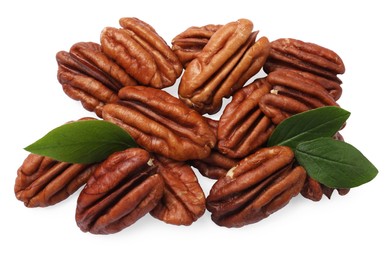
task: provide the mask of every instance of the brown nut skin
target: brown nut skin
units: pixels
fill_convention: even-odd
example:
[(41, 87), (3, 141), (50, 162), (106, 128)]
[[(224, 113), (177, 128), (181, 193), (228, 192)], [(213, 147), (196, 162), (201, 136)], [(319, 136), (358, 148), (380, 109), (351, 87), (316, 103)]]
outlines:
[(57, 161), (48, 157), (35, 154), (29, 154), (17, 172), (17, 177), (15, 181), (14, 190), (17, 199), (23, 202), (26, 207), (47, 207), (59, 203), (67, 198), (85, 184), (97, 165), (98, 164), (92, 164), (88, 165), (82, 164), (74, 164)]
[(270, 73), (266, 78), (269, 83), (272, 87), (272, 89), (269, 94), (262, 96), (259, 102), (259, 106), (266, 116), (270, 118), (275, 125), (276, 125), (292, 115), (312, 109), (324, 106), (338, 106), (334, 99), (322, 85), (301, 75), (299, 71), (287, 69), (279, 69)]
[(151, 86), (157, 88), (162, 88), (170, 86), (174, 84), (177, 78), (181, 75), (183, 68), (179, 60), (167, 44), (150, 25), (139, 19), (132, 17), (120, 18), (119, 24), (124, 28), (119, 29), (111, 27), (104, 28), (101, 34), (100, 40), (103, 52), (114, 60), (129, 74), (133, 77), (141, 84)]
[(190, 166), (184, 162), (179, 162), (160, 156), (156, 156), (153, 162), (157, 167), (157, 173), (164, 179), (164, 192), (163, 196), (155, 208), (150, 213), (152, 216), (169, 224), (178, 225), (190, 225), (203, 215), (205, 211), (205, 196), (196, 176), (194, 172)]
[(69, 52), (61, 51), (56, 54), (56, 58), (58, 65), (58, 71), (57, 76), (58, 80), (62, 85), (64, 92), (73, 99), (80, 101), (85, 109), (92, 112), (94, 111), (101, 118), (101, 108), (104, 104), (117, 101), (117, 91), (124, 86), (136, 85), (136, 81), (131, 77), (111, 59), (103, 53), (99, 44), (91, 42), (80, 42), (75, 44), (71, 47)]
[(173, 51), (179, 59), (185, 69), (187, 64), (191, 61), (202, 51), (204, 47), (208, 42), (211, 37), (222, 25), (209, 24), (204, 26), (198, 27), (194, 26), (190, 27), (181, 33), (176, 36), (172, 39), (172, 49)]
[(110, 234), (118, 232), (131, 225), (154, 208), (162, 197), (164, 188), (164, 183), (161, 177), (156, 174), (156, 167), (152, 164), (150, 154), (145, 150), (138, 148), (129, 148), (129, 149), (115, 153), (111, 155), (97, 167), (78, 197), (76, 212), (76, 223), (83, 232), (89, 232), (95, 234)]
[(236, 92), (233, 96), (232, 100), (225, 108), (219, 122), (217, 138), (218, 142), (218, 149), (221, 153), (226, 155), (231, 158), (243, 158), (263, 146), (267, 141), (275, 127), (271, 120), (262, 112), (258, 104), (261, 97), (268, 93), (271, 89), (271, 86), (263, 79), (256, 79), (255, 81)]
[(268, 73), (279, 68), (289, 68), (309, 72), (336, 82), (341, 84), (341, 80), (336, 75), (345, 73), (345, 67), (341, 58), (333, 51), (319, 45), (290, 38), (282, 38), (271, 42), (271, 48), (268, 60), (264, 65), (264, 70)]
[(226, 24), (215, 32), (201, 51), (197, 55), (187, 66), (182, 76), (178, 90), (179, 96), (189, 107), (193, 108), (202, 114), (213, 114), (219, 111), (222, 105), (222, 101), (224, 97), (230, 97), (233, 93), (244, 85), (246, 81), (260, 70), (265, 61), (268, 56), (269, 50), (269, 42), (267, 38), (263, 37), (256, 41), (257, 32), (252, 32), (253, 26), (252, 22), (246, 19), (240, 19), (237, 21)]
[(211, 189), (209, 195), (206, 200), (206, 207), (211, 213), (212, 220), (218, 225), (228, 227), (240, 227), (257, 222), (267, 217), (271, 214), (285, 206), (290, 200), (300, 192), (306, 177), (306, 171), (300, 166), (292, 168), (294, 157), (293, 151), (290, 148), (282, 146), (273, 147), (263, 148), (239, 162), (237, 166), (233, 168), (223, 177), (217, 180)]
[(119, 93), (120, 101), (115, 104), (107, 104), (103, 109), (103, 117), (104, 119), (120, 126), (128, 132), (140, 146), (151, 152), (159, 154), (178, 161), (184, 161), (192, 159), (199, 159), (207, 157), (214, 146), (216, 142), (216, 137), (203, 117), (194, 110), (190, 109), (181, 101), (163, 90), (141, 86), (122, 88)]

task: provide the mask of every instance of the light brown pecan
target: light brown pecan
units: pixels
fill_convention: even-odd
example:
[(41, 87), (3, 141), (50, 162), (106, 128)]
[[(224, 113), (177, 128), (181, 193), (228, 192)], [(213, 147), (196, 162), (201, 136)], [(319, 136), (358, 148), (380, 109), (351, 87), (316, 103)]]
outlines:
[(264, 70), (268, 73), (279, 68), (290, 68), (304, 71), (312, 73), (339, 83), (342, 81), (336, 75), (345, 73), (345, 67), (341, 58), (333, 51), (319, 45), (290, 38), (282, 38), (271, 42), (271, 48), (268, 60), (264, 65)]
[(163, 221), (169, 224), (180, 225), (190, 225), (205, 213), (205, 196), (196, 176), (191, 167), (184, 162), (179, 162), (160, 156), (156, 156), (154, 163), (157, 167), (157, 172), (163, 179), (165, 184), (163, 196), (155, 208), (149, 213), (154, 217)]
[(271, 119), (274, 124), (278, 124), (285, 119), (292, 115), (312, 109), (324, 106), (338, 106), (338, 105), (330, 94), (319, 83), (301, 75), (299, 71), (287, 69), (279, 69), (272, 72), (266, 78), (272, 87), (272, 89), (269, 94), (264, 95), (260, 100), (259, 105), (264, 114)]
[(194, 26), (187, 29), (173, 38), (172, 43), (172, 49), (177, 56), (185, 69), (187, 64), (196, 57), (198, 53), (200, 53), (211, 37), (222, 25), (217, 25), (209, 24), (209, 25), (198, 27)]
[(182, 76), (178, 91), (180, 97), (188, 106), (197, 110), (202, 114), (206, 113), (213, 114), (219, 111), (224, 97), (230, 97), (233, 93), (244, 85), (246, 81), (260, 70), (265, 61), (268, 56), (269, 50), (269, 43), (267, 38), (263, 37), (256, 41), (257, 32), (252, 32), (253, 26), (252, 22), (246, 19), (240, 19), (240, 20), (226, 24), (216, 31), (211, 37), (200, 53), (188, 64), (186, 69)]
[(150, 25), (136, 18), (121, 18), (119, 22), (123, 28), (118, 29), (111, 27), (104, 28), (100, 38), (103, 52), (116, 61), (121, 67), (141, 84), (159, 88), (167, 87), (173, 85), (182, 72), (182, 65), (177, 57), (166, 43)]
[(56, 54), (58, 66), (58, 72), (57, 74), (58, 80), (62, 85), (64, 92), (73, 99), (81, 101), (82, 105), (89, 111), (95, 111), (98, 116), (101, 116), (101, 108), (104, 104), (117, 101), (117, 91), (124, 86), (135, 85), (136, 81), (132, 78), (110, 58), (102, 52), (99, 44), (91, 42), (80, 42), (75, 44), (71, 47), (69, 52), (61, 51)]
[(164, 183), (160, 175), (156, 174), (156, 168), (153, 164), (149, 153), (143, 149), (137, 148), (132, 148), (115, 153), (111, 155), (97, 167), (78, 197), (76, 213), (76, 223), (82, 231), (97, 234), (109, 234), (118, 232), (131, 225), (154, 208), (163, 195)]
[(57, 161), (48, 157), (35, 154), (29, 154), (17, 172), (17, 177), (15, 181), (14, 190), (17, 199), (23, 202), (26, 207), (46, 207), (63, 201), (85, 184), (95, 168), (97, 164), (86, 165), (82, 164), (74, 164)]
[(234, 158), (242, 158), (259, 149), (262, 145), (266, 143), (268, 139), (275, 127), (271, 120), (261, 111), (259, 105), (260, 98), (270, 92), (271, 86), (263, 79), (256, 79), (255, 81), (241, 89), (234, 94), (231, 102), (225, 108), (219, 122), (217, 139), (218, 143), (218, 150), (229, 157)]
[(194, 110), (190, 109), (181, 101), (163, 90), (147, 87), (139, 86), (122, 88), (119, 92), (120, 101), (115, 104), (107, 104), (103, 109), (103, 118), (116, 124), (128, 131), (138, 144), (147, 150), (175, 160), (182, 161), (204, 158), (210, 154), (211, 149), (215, 146), (216, 140), (215, 135), (203, 117)]
[(217, 225), (228, 227), (239, 227), (257, 222), (267, 217), (271, 214), (285, 206), (294, 196), (298, 195), (302, 187), (306, 177), (306, 172), (301, 166), (293, 167), (294, 154), (290, 148), (282, 146), (274, 146), (276, 147), (263, 148), (239, 162), (237, 166), (233, 168), (223, 177), (217, 180), (211, 189), (206, 201), (206, 207), (212, 213), (211, 218)]

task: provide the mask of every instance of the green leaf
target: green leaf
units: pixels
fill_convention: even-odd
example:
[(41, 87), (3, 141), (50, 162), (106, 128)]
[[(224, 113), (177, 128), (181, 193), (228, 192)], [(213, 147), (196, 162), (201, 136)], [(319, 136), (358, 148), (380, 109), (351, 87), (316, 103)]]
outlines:
[(65, 124), (52, 130), (43, 137), (34, 143), (28, 146), (24, 149), (32, 153), (50, 157), (58, 161), (74, 163), (93, 163), (101, 161), (114, 152), (137, 146), (132, 137), (124, 130), (115, 124), (101, 120), (90, 120), (86, 121), (79, 121)]
[(370, 181), (377, 175), (378, 171), (376, 167), (358, 150), (350, 144), (327, 137), (300, 143), (296, 148), (295, 153), (296, 158), (301, 166), (305, 168), (309, 176), (321, 183), (329, 187), (336, 188), (352, 188), (361, 185)]
[(343, 125), (350, 115), (350, 112), (335, 106), (327, 106), (311, 110), (291, 116), (280, 123), (273, 132), (268, 142), (268, 146), (282, 145), (287, 146), (293, 149), (301, 142), (312, 140), (321, 137), (332, 137)]

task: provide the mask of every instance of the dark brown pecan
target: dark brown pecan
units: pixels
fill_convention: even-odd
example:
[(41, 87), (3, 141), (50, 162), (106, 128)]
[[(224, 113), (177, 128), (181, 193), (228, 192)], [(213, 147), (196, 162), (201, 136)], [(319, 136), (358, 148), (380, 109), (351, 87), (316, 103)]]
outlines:
[(116, 61), (121, 67), (141, 84), (159, 88), (167, 87), (173, 85), (182, 72), (182, 66), (179, 60), (167, 44), (150, 25), (136, 18), (121, 18), (119, 22), (123, 28), (120, 29), (109, 27), (104, 28), (100, 37), (103, 52)]
[(187, 29), (175, 37), (172, 41), (172, 49), (179, 59), (185, 69), (187, 64), (196, 57), (198, 53), (200, 53), (211, 37), (222, 25), (216, 25), (210, 24), (205, 26), (199, 27), (194, 26)]
[(333, 98), (322, 85), (302, 75), (299, 71), (286, 69), (279, 69), (272, 72), (267, 76), (267, 81), (271, 84), (272, 88), (269, 94), (264, 95), (260, 100), (259, 104), (261, 109), (267, 117), (271, 118), (271, 119), (274, 124), (278, 124), (285, 119), (292, 115), (312, 109), (324, 106), (338, 106), (338, 105)]
[(336, 75), (345, 73), (345, 67), (341, 58), (333, 51), (313, 43), (305, 42), (296, 39), (288, 38), (282, 38), (271, 42), (271, 48), (268, 60), (264, 65), (264, 70), (268, 73), (279, 68), (291, 68), (309, 72), (331, 80), (341, 84), (341, 80)]
[(175, 160), (182, 161), (204, 158), (210, 154), (211, 149), (215, 146), (216, 140), (215, 135), (203, 117), (194, 110), (190, 109), (182, 102), (168, 93), (162, 90), (148, 87), (139, 86), (122, 88), (119, 92), (120, 101), (115, 104), (107, 104), (103, 109), (103, 118), (116, 124), (128, 131), (138, 144), (147, 150)]
[[(189, 161), (189, 164), (198, 169), (201, 174), (206, 177), (213, 179), (218, 179), (226, 174), (229, 169), (230, 169), (238, 163), (238, 160), (230, 158), (224, 154), (220, 153), (216, 146), (211, 151), (210, 155), (204, 159), (194, 160)], [(218, 121), (210, 118), (205, 118), (207, 122), (215, 134), (216, 136), (218, 125)]]
[(271, 86), (263, 79), (256, 79), (255, 81), (236, 92), (233, 96), (232, 100), (226, 107), (220, 119), (219, 123), (217, 139), (218, 141), (218, 150), (229, 157), (234, 158), (242, 158), (259, 149), (262, 145), (266, 143), (274, 128), (272, 121), (261, 111), (259, 105), (260, 98), (270, 92)]
[(306, 171), (300, 166), (293, 168), (294, 153), (290, 148), (282, 146), (274, 146), (276, 147), (263, 148), (239, 162), (237, 166), (231, 169), (225, 176), (221, 178), (214, 184), (206, 201), (206, 207), (212, 213), (211, 218), (217, 225), (228, 227), (239, 227), (257, 222), (267, 217), (271, 214), (285, 206), (290, 200), (300, 192), (306, 177)]
[(132, 148), (115, 153), (111, 155), (97, 167), (78, 197), (76, 213), (76, 223), (82, 231), (97, 234), (109, 234), (118, 232), (131, 225), (154, 208), (163, 195), (164, 183), (160, 175), (156, 174), (156, 168), (153, 164), (149, 153), (143, 149), (137, 148)]
[(213, 114), (219, 111), (224, 97), (230, 97), (235, 91), (243, 86), (247, 80), (258, 72), (261, 68), (268, 56), (269, 50), (269, 43), (267, 38), (263, 37), (256, 41), (257, 32), (252, 32), (253, 26), (251, 21), (245, 19), (241, 19), (235, 22), (231, 22), (223, 26), (214, 33), (202, 50), (188, 65), (182, 77), (178, 90), (179, 96), (188, 106), (197, 110), (202, 114), (206, 113)]
[(89, 111), (95, 111), (98, 116), (101, 116), (101, 108), (105, 103), (116, 102), (118, 90), (124, 86), (134, 85), (137, 83), (128, 74), (106, 55), (102, 52), (99, 44), (91, 42), (80, 42), (75, 44), (71, 47), (69, 52), (63, 51), (58, 52), (56, 56), (58, 67), (58, 71), (57, 76), (59, 81), (62, 85), (64, 92), (73, 99), (81, 101), (82, 105)]
[(190, 225), (205, 213), (205, 196), (196, 176), (191, 167), (184, 162), (179, 162), (160, 156), (156, 156), (154, 163), (157, 167), (157, 172), (163, 179), (165, 184), (164, 189), (164, 194), (157, 206), (150, 212), (151, 215), (169, 224), (180, 225)]
[(34, 154), (29, 154), (17, 172), (17, 177), (15, 181), (14, 191), (17, 199), (23, 202), (28, 207), (44, 207), (53, 205), (66, 199), (83, 185), (84, 185), (91, 174), (96, 167), (96, 164), (88, 165), (67, 163), (57, 161), (48, 157)]

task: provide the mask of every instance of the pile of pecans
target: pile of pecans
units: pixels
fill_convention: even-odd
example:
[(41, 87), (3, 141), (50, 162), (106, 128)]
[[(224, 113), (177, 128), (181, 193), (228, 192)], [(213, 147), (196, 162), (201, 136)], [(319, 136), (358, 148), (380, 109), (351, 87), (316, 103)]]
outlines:
[[(77, 200), (76, 223), (82, 231), (97, 234), (116, 233), (129, 226), (147, 213), (167, 223), (177, 225), (190, 225), (209, 210), (213, 221), (220, 226), (239, 227), (257, 222), (283, 207), (298, 193), (316, 202), (326, 195), (329, 199), (334, 189), (321, 184), (307, 176), (304, 168), (298, 165), (290, 148), (283, 146), (266, 147), (267, 142), (276, 125), (292, 115), (323, 106), (339, 106), (336, 102), (342, 93), (341, 81), (337, 76), (345, 71), (342, 60), (335, 52), (318, 45), (284, 37), (271, 42), (264, 36), (257, 39), (258, 31), (253, 31), (253, 23), (246, 18), (222, 25), (208, 25), (190, 28), (174, 37), (171, 48), (150, 25), (136, 18), (123, 18), (119, 21), (121, 28), (106, 27), (101, 31), (100, 43), (82, 42), (74, 44), (69, 51), (59, 51), (56, 56), (58, 63), (58, 80), (68, 96), (81, 102), (85, 109), (96, 113), (97, 117), (115, 124), (127, 131), (141, 148), (132, 148), (114, 153), (101, 162), (89, 165), (60, 162), (44, 156), (30, 154), (18, 170), (15, 185), (15, 196), (28, 207), (45, 207), (60, 202), (83, 186)], [(194, 167), (204, 176), (216, 180), (207, 197), (199, 184)], [(227, 104), (218, 121), (204, 115), (214, 115), (222, 109), (223, 98), (231, 98), (231, 102)], [(177, 98), (163, 89), (174, 85), (181, 75)], [(263, 69), (267, 76), (247, 82)], [(349, 189), (337, 189), (340, 195), (346, 194)], [(79, 120), (96, 120), (94, 117)], [(341, 134), (334, 136), (342, 141)]]

